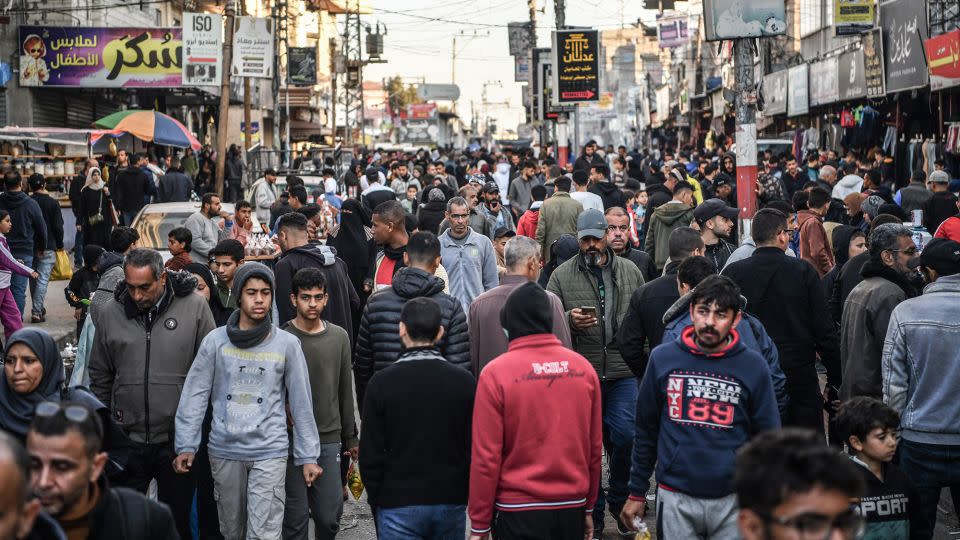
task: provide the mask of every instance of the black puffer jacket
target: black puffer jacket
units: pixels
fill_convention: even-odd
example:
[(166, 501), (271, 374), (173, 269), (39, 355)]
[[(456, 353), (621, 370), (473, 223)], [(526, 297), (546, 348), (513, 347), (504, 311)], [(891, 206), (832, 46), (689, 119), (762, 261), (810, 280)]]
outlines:
[(466, 317), (458, 299), (443, 292), (444, 284), (443, 280), (418, 268), (405, 267), (396, 273), (391, 287), (383, 289), (371, 295), (364, 310), (357, 339), (354, 367), (358, 403), (363, 403), (363, 393), (368, 382), (375, 373), (393, 364), (401, 354), (403, 348), (399, 336), (400, 313), (405, 303), (412, 298), (425, 297), (434, 299), (441, 306), (444, 334), (438, 345), (439, 350), (446, 360), (465, 369), (470, 369), (470, 351)]

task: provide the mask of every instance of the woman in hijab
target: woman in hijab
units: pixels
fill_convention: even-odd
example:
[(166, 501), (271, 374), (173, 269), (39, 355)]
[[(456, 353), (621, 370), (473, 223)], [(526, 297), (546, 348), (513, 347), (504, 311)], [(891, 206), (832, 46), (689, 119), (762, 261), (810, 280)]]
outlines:
[(99, 168), (92, 167), (88, 170), (86, 181), (80, 193), (78, 215), (78, 229), (82, 230), (85, 245), (97, 245), (109, 248), (109, 238), (112, 225), (112, 210), (109, 191), (104, 182)]
[(826, 300), (835, 324), (839, 328), (843, 307), (840, 301), (840, 292), (839, 277), (845, 263), (851, 258), (865, 252), (867, 248), (865, 234), (857, 227), (849, 225), (840, 225), (833, 229), (831, 236), (835, 261), (835, 267), (823, 277), (821, 282)]
[(196, 292), (206, 300), (210, 308), (217, 327), (225, 326), (228, 319), (233, 310), (223, 306), (218, 295), (215, 281), (212, 273), (208, 266), (198, 263), (190, 263), (183, 268), (183, 271), (191, 274), (197, 279)]
[(342, 203), (340, 224), (329, 232), (326, 244), (336, 249), (337, 256), (346, 263), (350, 280), (360, 297), (364, 298), (363, 282), (369, 272), (370, 258), (370, 243), (372, 239), (372, 226), (371, 215), (364, 205), (356, 199), (347, 199)]

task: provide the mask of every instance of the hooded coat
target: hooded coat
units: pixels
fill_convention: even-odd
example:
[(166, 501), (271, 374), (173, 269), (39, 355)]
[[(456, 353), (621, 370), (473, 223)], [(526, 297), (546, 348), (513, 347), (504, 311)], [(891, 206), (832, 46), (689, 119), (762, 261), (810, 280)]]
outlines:
[(620, 207), (626, 210), (626, 200), (622, 191), (615, 183), (607, 181), (596, 182), (588, 191), (601, 197), (603, 201), (604, 211), (615, 206)]
[(663, 269), (669, 256), (669, 237), (673, 230), (690, 225), (694, 218), (694, 209), (680, 202), (671, 202), (663, 205), (656, 209), (649, 219), (645, 240), (644, 251), (653, 256), (657, 269)]
[(312, 267), (320, 270), (326, 279), (326, 291), (329, 301), (320, 316), (325, 320), (345, 329), (350, 336), (354, 335), (353, 314), (360, 309), (360, 300), (356, 290), (350, 280), (346, 263), (338, 257), (336, 249), (325, 245), (307, 244), (302, 246), (288, 250), (282, 254), (275, 267), (276, 291), (275, 299), (279, 317), (278, 324), (282, 325), (296, 316), (296, 309), (290, 300), (293, 276), (302, 268)]
[(863, 236), (863, 232), (856, 227), (848, 225), (840, 225), (832, 230), (833, 249), (835, 264), (833, 268), (822, 278), (821, 282), (825, 298), (835, 323), (839, 326), (843, 305), (840, 299), (840, 289), (839, 285), (842, 269), (849, 259), (849, 247), (856, 234)]
[(47, 244), (47, 228), (40, 206), (31, 198), (21, 191), (0, 193), (0, 209), (8, 211), (13, 226), (9, 233), (5, 235), (11, 252), (16, 255), (25, 254), (33, 255), (34, 251), (45, 249)]

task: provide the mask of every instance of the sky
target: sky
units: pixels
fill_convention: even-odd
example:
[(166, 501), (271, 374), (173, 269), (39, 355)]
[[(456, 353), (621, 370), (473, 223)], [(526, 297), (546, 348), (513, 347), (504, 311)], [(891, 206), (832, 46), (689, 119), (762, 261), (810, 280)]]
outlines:
[[(474, 107), (480, 116), (495, 116), (499, 127), (515, 128), (523, 119), (521, 100), (521, 83), (514, 83), (514, 61), (508, 50), (507, 23), (529, 20), (527, 0), (449, 0), (443, 3), (432, 0), (371, 0), (374, 15), (364, 15), (362, 24), (384, 23), (387, 28), (384, 45), (385, 64), (369, 64), (364, 69), (364, 79), (378, 81), (398, 74), (416, 83), (421, 77), (428, 83), (451, 83), (452, 49), (454, 35), (457, 43), (456, 82), (460, 87), (459, 114), (468, 124)], [(642, 16), (647, 20), (652, 13), (642, 9), (640, 0), (566, 0), (566, 24), (607, 29), (620, 28), (621, 20), (628, 26)], [(537, 34), (539, 47), (549, 47), (550, 33), (555, 27), (554, 0), (537, 0)], [(485, 83), (488, 101), (501, 103), (488, 105), (485, 114), (481, 102)]]

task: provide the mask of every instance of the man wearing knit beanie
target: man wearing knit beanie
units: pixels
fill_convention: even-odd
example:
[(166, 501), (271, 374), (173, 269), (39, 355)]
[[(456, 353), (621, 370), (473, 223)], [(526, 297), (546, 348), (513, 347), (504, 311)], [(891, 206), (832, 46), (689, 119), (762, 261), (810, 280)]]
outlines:
[[(469, 508), (472, 538), (488, 539), (493, 527), (495, 537), (508, 538), (521, 537), (578, 540), (592, 537), (594, 506), (600, 481), (602, 450), (601, 396), (599, 379), (591, 365), (584, 357), (564, 347), (552, 333), (553, 316), (549, 298), (538, 284), (531, 282), (516, 288), (505, 301), (500, 317), (510, 342), (508, 351), (488, 364), (480, 374), (473, 415)], [(550, 448), (551, 459), (543, 459), (544, 448)]]
[[(184, 384), (176, 416), (174, 469), (179, 473), (189, 473), (200, 444), (201, 428), (209, 401), (214, 419), (207, 448), (216, 491), (221, 494), (217, 502), (221, 532), (227, 540), (241, 540), (244, 529), (251, 538), (280, 538), (282, 530), (285, 491), (276, 487), (284, 485), (287, 469), (288, 453), (296, 466), (301, 466), (307, 487), (323, 472), (317, 464), (320, 453), (319, 437), (313, 412), (307, 367), (298, 338), (271, 325), (271, 311), (275, 286), (273, 272), (261, 263), (247, 263), (236, 271), (231, 294), (237, 298), (238, 309), (231, 314), (226, 326), (215, 329), (204, 338)], [(293, 442), (288, 440), (287, 409), (292, 420)]]

